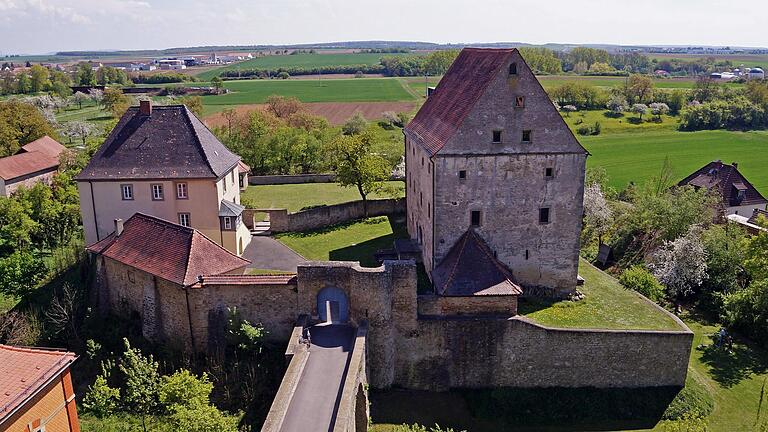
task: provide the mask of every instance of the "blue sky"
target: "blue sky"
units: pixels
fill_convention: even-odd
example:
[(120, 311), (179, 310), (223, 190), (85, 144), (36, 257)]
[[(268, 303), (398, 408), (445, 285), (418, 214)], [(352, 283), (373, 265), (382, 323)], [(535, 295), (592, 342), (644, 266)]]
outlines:
[(476, 42), (515, 41), (535, 43), (583, 43), (768, 46), (767, 21), (768, 1), (657, 0), (630, 1), (624, 0), (441, 0), (356, 0), (206, 0), (0, 0), (0, 54), (19, 53), (43, 53), (62, 50), (105, 49), (145, 49), (203, 45), (278, 44), (359, 40), (414, 40), (436, 42)]

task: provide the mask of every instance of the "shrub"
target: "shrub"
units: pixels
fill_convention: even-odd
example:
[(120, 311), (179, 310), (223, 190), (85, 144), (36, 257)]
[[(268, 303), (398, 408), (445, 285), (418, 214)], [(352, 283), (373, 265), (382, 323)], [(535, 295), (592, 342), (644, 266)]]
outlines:
[(600, 122), (595, 122), (595, 123), (592, 129), (591, 135), (596, 135), (594, 136), (600, 135), (602, 128)]
[(619, 278), (619, 282), (626, 288), (631, 289), (640, 293), (651, 300), (657, 302), (663, 298), (664, 292), (664, 288), (648, 269), (641, 265), (635, 265), (623, 271)]
[(592, 131), (591, 127), (584, 125), (577, 128), (577, 132), (578, 134), (583, 136), (590, 135)]
[(346, 121), (342, 127), (342, 130), (345, 135), (357, 135), (362, 133), (368, 126), (368, 122), (362, 114), (358, 110), (351, 118)]
[(205, 372), (199, 378), (185, 369), (181, 369), (168, 376), (163, 376), (161, 385), (159, 391), (159, 399), (161, 404), (170, 410), (175, 406), (182, 405), (180, 406), (194, 407), (203, 406), (209, 404), (209, 396), (213, 389), (213, 385)]
[(239, 417), (226, 415), (215, 407), (210, 405), (204, 405), (195, 407), (177, 406), (170, 418), (176, 430), (190, 432), (238, 432)]
[(89, 387), (87, 392), (83, 400), (83, 406), (86, 411), (91, 413), (98, 418), (103, 418), (112, 414), (118, 406), (120, 397), (120, 390), (116, 388), (110, 388), (104, 375), (98, 375), (93, 385)]

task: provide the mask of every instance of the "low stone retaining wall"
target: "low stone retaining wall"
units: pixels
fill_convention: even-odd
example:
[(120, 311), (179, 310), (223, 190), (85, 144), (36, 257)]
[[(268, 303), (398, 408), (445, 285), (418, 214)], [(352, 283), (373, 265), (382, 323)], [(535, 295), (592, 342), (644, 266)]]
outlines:
[[(246, 226), (253, 227), (253, 214), (261, 212), (269, 214), (270, 228), (271, 232), (295, 232), (316, 229), (334, 225), (341, 223), (364, 218), (366, 214), (362, 200), (345, 203), (312, 208), (293, 213), (289, 213), (287, 209), (247, 209), (243, 216)], [(367, 203), (367, 216), (370, 217), (405, 213), (405, 198), (392, 199), (370, 200)]]
[(275, 175), (253, 176), (249, 176), (249, 185), (269, 185), (290, 184), (313, 183), (330, 183), (335, 181), (335, 174), (304, 174), (300, 175)]
[(368, 401), (366, 365), (366, 354), (367, 322), (363, 322), (358, 328), (351, 358), (345, 378), (344, 385), (337, 412), (336, 422), (334, 426), (333, 432), (364, 432), (368, 430), (369, 409)]

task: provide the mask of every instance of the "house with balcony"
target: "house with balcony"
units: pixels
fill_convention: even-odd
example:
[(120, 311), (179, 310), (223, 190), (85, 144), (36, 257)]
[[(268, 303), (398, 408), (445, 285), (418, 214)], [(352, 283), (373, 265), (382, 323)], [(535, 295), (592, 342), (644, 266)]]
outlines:
[(241, 219), (244, 207), (240, 205), (240, 157), (229, 151), (197, 117), (183, 105), (159, 106), (153, 107), (151, 101), (142, 101), (139, 107), (132, 107), (123, 116), (88, 164), (76, 178), (78, 185), (86, 244), (93, 244), (113, 233), (116, 219), (127, 220), (136, 213), (142, 213), (196, 229), (231, 252), (240, 255), (250, 242), (252, 235)]

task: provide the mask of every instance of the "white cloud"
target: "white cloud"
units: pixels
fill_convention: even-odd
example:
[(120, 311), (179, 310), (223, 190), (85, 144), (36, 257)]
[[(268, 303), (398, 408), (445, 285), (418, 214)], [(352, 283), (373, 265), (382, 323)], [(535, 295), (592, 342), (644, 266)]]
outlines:
[(568, 0), (533, 1), (527, 0), (390, 0), (386, 2), (367, 0), (266, 0), (252, 1), (230, 0), (61, 0), (0, 0), (0, 38), (3, 50), (15, 52), (48, 52), (58, 50), (103, 49), (133, 49), (225, 44), (272, 44), (374, 39), (461, 42), (513, 41), (543, 43), (682, 44), (758, 46), (768, 44), (759, 31), (768, 12), (768, 2), (734, 3), (726, 8), (714, 0), (647, 0), (643, 2), (624, 0), (589, 0), (579, 3)]

